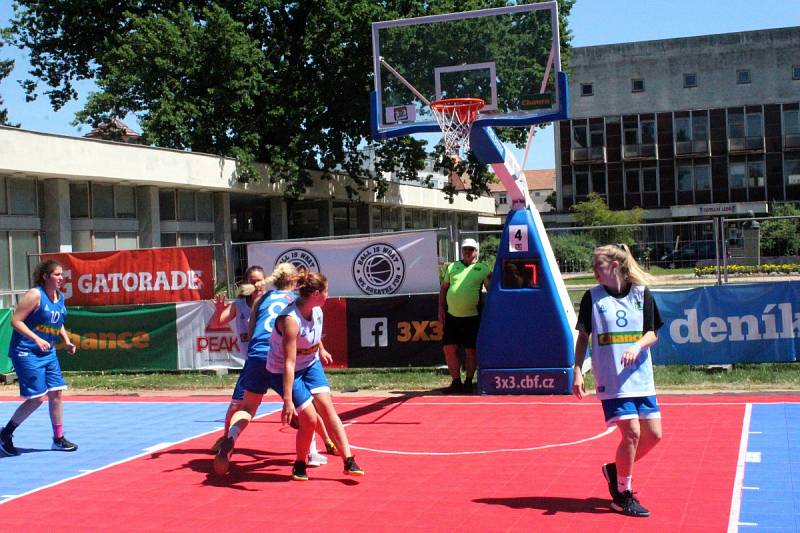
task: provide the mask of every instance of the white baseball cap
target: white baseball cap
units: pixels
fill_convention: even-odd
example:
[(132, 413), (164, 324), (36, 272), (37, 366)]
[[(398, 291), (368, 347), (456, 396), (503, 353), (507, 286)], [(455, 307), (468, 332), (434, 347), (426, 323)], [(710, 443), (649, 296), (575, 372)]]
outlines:
[(479, 246), (478, 242), (474, 239), (470, 238), (467, 238), (462, 242), (461, 247), (462, 249), (466, 247), (470, 247), (475, 249), (477, 251), (479, 250)]

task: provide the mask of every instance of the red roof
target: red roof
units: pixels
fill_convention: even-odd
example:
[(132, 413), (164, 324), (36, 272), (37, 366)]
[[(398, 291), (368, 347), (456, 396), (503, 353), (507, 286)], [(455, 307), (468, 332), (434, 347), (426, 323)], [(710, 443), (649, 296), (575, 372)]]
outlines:
[[(541, 170), (526, 170), (525, 175), (529, 190), (555, 190), (555, 179), (556, 181), (555, 169), (545, 169)], [(490, 192), (499, 192), (507, 190), (499, 180), (495, 183), (490, 183), (489, 188)]]

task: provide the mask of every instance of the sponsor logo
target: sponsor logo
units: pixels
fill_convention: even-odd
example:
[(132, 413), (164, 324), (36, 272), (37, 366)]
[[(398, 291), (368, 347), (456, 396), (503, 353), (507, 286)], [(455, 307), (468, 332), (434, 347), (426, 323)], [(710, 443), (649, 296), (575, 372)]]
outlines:
[(598, 334), (598, 345), (624, 344), (629, 344), (637, 342), (642, 336), (642, 331), (635, 332), (611, 332)]
[(404, 321), (398, 322), (398, 328), (397, 342), (420, 342), (441, 341), (443, 336), (442, 324), (439, 320), (427, 321), (428, 320), (416, 321)]
[(800, 313), (794, 313), (791, 302), (766, 305), (760, 316), (752, 315), (736, 315), (723, 317), (709, 316), (698, 322), (697, 310), (692, 309), (684, 310), (684, 318), (675, 319), (670, 323), (669, 330), (672, 340), (677, 344), (698, 343), (706, 342), (715, 343), (726, 341), (734, 342), (767, 340), (788, 339), (796, 338), (800, 332)]
[(367, 246), (358, 253), (353, 263), (352, 269), (354, 281), (361, 291), (369, 295), (393, 294), (398, 290), (404, 280), (405, 268), (402, 256), (393, 246), (385, 243), (378, 243)]
[[(150, 336), (148, 332), (144, 331), (124, 331), (120, 332), (85, 332), (81, 334), (69, 332), (67, 334), (71, 342), (78, 348), (82, 350), (96, 350), (119, 349), (126, 350), (145, 349), (150, 347)], [(57, 348), (62, 350), (64, 346), (63, 341), (59, 341)]]
[(202, 286), (202, 271), (195, 270), (175, 271), (135, 272), (86, 273), (79, 276), (74, 281), (71, 270), (65, 270), (62, 290), (65, 300), (70, 299), (76, 291), (82, 294), (148, 292), (194, 290), (200, 290)]
[(379, 318), (364, 318), (360, 319), (360, 329), (361, 347), (388, 347), (388, 320), (384, 317)]
[(275, 266), (281, 263), (291, 263), (298, 269), (304, 269), (307, 271), (311, 271), (320, 272), (319, 262), (313, 254), (307, 250), (300, 248), (292, 248), (280, 254), (275, 262)]
[(199, 353), (207, 352), (212, 353), (240, 353), (240, 339), (234, 332), (229, 324), (221, 324), (219, 319), (221, 314), (225, 307), (225, 303), (215, 303), (215, 310), (205, 327), (205, 335), (196, 337), (195, 340), (195, 350)]

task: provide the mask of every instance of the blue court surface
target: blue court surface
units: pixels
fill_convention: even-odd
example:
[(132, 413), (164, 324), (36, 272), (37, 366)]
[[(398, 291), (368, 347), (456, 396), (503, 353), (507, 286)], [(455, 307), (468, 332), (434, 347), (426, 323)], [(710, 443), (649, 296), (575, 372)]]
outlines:
[(753, 404), (750, 413), (749, 428), (745, 428), (742, 445), (744, 454), (740, 457), (740, 468), (744, 467), (744, 475), (741, 484), (741, 506), (738, 523), (738, 532), (752, 531), (787, 532), (800, 531), (800, 405), (789, 403), (770, 404)]
[[(228, 402), (120, 402), (68, 401), (64, 404), (64, 434), (80, 448), (75, 452), (50, 451), (52, 431), (46, 402), (14, 432), (14, 444), (23, 455), (10, 457), (0, 453), (0, 503), (38, 489), (165, 448), (171, 445), (222, 429)], [(8, 420), (20, 402), (2, 401), (0, 405), (0, 426)], [(264, 402), (259, 408), (257, 417), (281, 410), (282, 404)], [(54, 460), (54, 454), (59, 454), (58, 460)]]

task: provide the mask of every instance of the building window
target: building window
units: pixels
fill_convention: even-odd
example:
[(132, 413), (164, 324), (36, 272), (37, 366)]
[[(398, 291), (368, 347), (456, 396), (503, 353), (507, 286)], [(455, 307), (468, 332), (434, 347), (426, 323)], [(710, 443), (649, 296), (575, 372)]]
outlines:
[(161, 247), (177, 247), (177, 233), (161, 233)]
[(793, 65), (792, 70), (792, 79), (795, 80), (800, 80), (800, 65)]
[(159, 190), (159, 212), (160, 220), (165, 220), (172, 221), (176, 220), (175, 211), (175, 190), (169, 189), (171, 190)]
[(119, 185), (114, 187), (114, 198), (115, 214), (117, 218), (136, 218), (136, 210), (135, 189), (131, 186), (123, 186)]
[(731, 189), (745, 189), (747, 186), (747, 182), (745, 172), (745, 163), (740, 162), (734, 163), (732, 162), (729, 166), (729, 184)]
[(93, 183), (91, 187), (92, 218), (114, 218), (114, 203), (113, 186), (104, 184)]
[(800, 111), (796, 110), (784, 110), (783, 113), (784, 133), (787, 135), (795, 135), (800, 134)]
[(647, 167), (642, 169), (642, 176), (643, 188), (645, 193), (654, 193), (658, 192), (658, 184), (657, 167)]
[(710, 166), (705, 164), (694, 165), (694, 175), (695, 189), (698, 191), (705, 191), (711, 189), (711, 185)]
[(677, 184), (679, 192), (689, 192), (693, 190), (692, 181), (692, 169), (691, 165), (680, 165), (677, 169)]
[(800, 185), (800, 158), (796, 159), (789, 159), (787, 158), (784, 162), (784, 174), (786, 177), (786, 185)]
[(37, 212), (37, 201), (36, 181), (32, 179), (25, 179), (7, 178), (7, 184), (8, 214), (15, 215), (27, 215), (34, 216)]
[(585, 123), (580, 125), (573, 125), (573, 142), (577, 148), (588, 148), (588, 137), (587, 133), (588, 129)]
[(626, 192), (635, 194), (640, 192), (640, 173), (638, 168), (626, 170), (625, 174), (626, 180)]
[(748, 161), (747, 165), (748, 173), (748, 184), (749, 188), (763, 188), (765, 183), (764, 161)]
[(645, 87), (644, 80), (642, 79), (632, 79), (632, 92), (643, 92), (645, 91)]
[(196, 214), (194, 193), (192, 191), (182, 190), (177, 190), (178, 208), (178, 220), (192, 221), (196, 220)]
[(70, 214), (71, 218), (89, 218), (89, 183), (69, 183), (70, 205)]
[(697, 77), (696, 73), (685, 73), (683, 75), (684, 85), (683, 83), (684, 88), (691, 88), (697, 86)]
[(198, 192), (195, 194), (197, 209), (197, 217), (198, 221), (213, 221), (214, 215), (212, 192)]
[(498, 204), (501, 205), (506, 205), (507, 203), (507, 194), (505, 193), (500, 193), (498, 196)]
[(592, 96), (593, 94), (593, 84), (591, 83), (582, 83), (581, 86), (581, 96)]
[(736, 71), (736, 76), (737, 84), (747, 84), (751, 83), (750, 69), (741, 69)]

